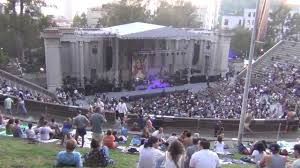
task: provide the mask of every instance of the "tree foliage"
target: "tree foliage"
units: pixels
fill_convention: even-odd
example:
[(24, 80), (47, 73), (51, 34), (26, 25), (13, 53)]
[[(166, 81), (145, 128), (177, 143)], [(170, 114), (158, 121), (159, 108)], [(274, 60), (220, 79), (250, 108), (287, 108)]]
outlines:
[(72, 26), (75, 27), (82, 27), (80, 28), (86, 27), (88, 26), (87, 22), (87, 18), (85, 13), (83, 13), (79, 16), (78, 14), (75, 15), (73, 19), (73, 23)]
[(170, 4), (166, 2), (162, 2), (156, 11), (153, 18), (153, 23), (163, 25), (177, 27), (194, 27), (199, 28), (201, 24), (203, 24), (198, 21), (199, 20), (198, 11), (197, 7), (193, 6), (191, 2), (177, 1), (178, 2), (174, 4)]
[(99, 18), (98, 25), (98, 27), (103, 27), (112, 26), (129, 23), (134, 22), (148, 22), (150, 18), (150, 14), (148, 10), (147, 11), (146, 6), (143, 5), (141, 0), (122, 0), (118, 3), (111, 3), (106, 5), (103, 9), (104, 10), (101, 18)]
[(231, 45), (231, 50), (239, 57), (243, 57), (249, 54), (249, 50), (251, 41), (251, 32), (249, 30), (245, 29), (242, 27), (238, 27), (234, 29), (233, 30), (233, 37), (231, 38), (231, 42), (230, 47)]
[(189, 2), (185, 2), (181, 0), (177, 1), (171, 4), (166, 1), (160, 0), (159, 5), (153, 14), (148, 8), (147, 8), (149, 4), (142, 0), (122, 0), (118, 3), (114, 3), (108, 4), (103, 7), (103, 13), (101, 18), (99, 18), (98, 27), (104, 27), (130, 23), (135, 22), (145, 22), (163, 25), (169, 26), (180, 27), (198, 27), (202, 24), (197, 20), (199, 20), (197, 12), (198, 9)]
[(46, 27), (56, 26), (56, 24), (52, 22), (53, 16), (46, 16), (42, 15), (41, 11), (41, 7), (46, 5), (44, 0), (8, 0), (6, 9), (4, 14), (0, 14), (0, 48), (4, 48), (6, 55), (10, 58), (19, 58), (23, 63), (27, 63), (27, 60), (32, 57), (36, 57), (39, 61), (39, 66), (43, 66), (44, 62), (43, 60), (44, 52), (39, 52), (39, 56), (37, 58), (35, 52), (39, 50), (44, 50), (44, 46), (43, 41), (40, 36), (40, 34)]

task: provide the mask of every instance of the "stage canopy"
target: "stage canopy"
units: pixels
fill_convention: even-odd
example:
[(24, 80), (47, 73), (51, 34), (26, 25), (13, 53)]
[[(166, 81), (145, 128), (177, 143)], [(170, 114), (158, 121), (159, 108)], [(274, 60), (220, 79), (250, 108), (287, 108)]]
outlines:
[(115, 36), (121, 39), (188, 39), (197, 39), (199, 38), (199, 34), (186, 29), (169, 27), (165, 26), (158, 25), (138, 22), (134, 22), (136, 23), (133, 23), (121, 25), (110, 27), (98, 29), (79, 29), (75, 30), (75, 34), (85, 35), (100, 36), (108, 36), (108, 35), (112, 37)]

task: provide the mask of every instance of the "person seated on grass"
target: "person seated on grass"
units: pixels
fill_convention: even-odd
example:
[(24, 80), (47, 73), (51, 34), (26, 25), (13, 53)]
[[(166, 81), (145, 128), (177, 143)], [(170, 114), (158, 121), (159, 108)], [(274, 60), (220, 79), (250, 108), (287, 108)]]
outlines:
[(267, 155), (263, 156), (263, 157), (259, 164), (260, 167), (275, 168), (285, 168), (287, 162), (287, 158), (286, 156), (282, 156), (278, 153), (280, 153), (280, 147), (279, 145), (275, 143), (276, 144), (271, 144), (269, 148), (272, 154), (271, 155)]
[(150, 136), (149, 128), (148, 127), (144, 127), (142, 134), (142, 138), (148, 139)]
[(157, 149), (159, 146), (159, 139), (155, 137), (151, 137), (147, 140), (146, 140), (144, 145), (140, 147), (139, 154), (138, 168), (155, 168), (160, 167), (162, 163), (165, 158), (165, 154), (158, 149)]
[(170, 145), (166, 153), (166, 157), (165, 166), (167, 168), (183, 168), (184, 166), (185, 150), (184, 146), (180, 141), (176, 140), (170, 144)]
[(91, 150), (84, 158), (84, 166), (89, 167), (104, 167), (108, 166), (108, 164), (113, 162), (113, 161), (109, 159), (109, 151), (108, 147), (104, 146), (101, 148), (98, 141), (94, 139), (92, 139), (91, 144)]
[(63, 123), (63, 126), (61, 132), (62, 132), (62, 136), (61, 145), (63, 145), (65, 140), (65, 138), (66, 140), (69, 135), (70, 137), (70, 133), (72, 128), (72, 120), (71, 118), (67, 118)]
[(0, 112), (0, 125), (3, 125), (4, 124), (4, 120), (1, 110)]
[(225, 146), (222, 136), (219, 136), (218, 135), (217, 140), (214, 145), (214, 149), (216, 153), (219, 153), (224, 154), (225, 151), (224, 150)]
[(15, 119), (9, 119), (6, 125), (6, 135), (12, 135), (13, 134), (14, 120)]
[(198, 144), (200, 140), (199, 138), (193, 138), (193, 145), (189, 146), (186, 150), (186, 154), (185, 157), (186, 155), (185, 161), (184, 168), (189, 168), (189, 166), (190, 160), (192, 156), (195, 152), (199, 151), (199, 147)]
[(73, 167), (82, 168), (83, 166), (81, 158), (81, 154), (79, 152), (75, 151), (74, 151), (76, 147), (76, 141), (74, 140), (68, 140), (66, 143), (66, 150), (64, 151), (60, 151), (57, 155), (56, 166), (59, 167), (65, 167), (65, 166), (69, 167)]
[(115, 137), (115, 141), (113, 142), (122, 143), (126, 143), (127, 139), (125, 136), (118, 136), (117, 131), (113, 131), (112, 135)]
[(293, 161), (292, 166), (292, 168), (300, 168), (300, 144), (296, 144), (295, 146), (294, 144), (294, 155), (296, 159), (297, 160)]
[(160, 142), (165, 142), (164, 138), (164, 134), (163, 129), (161, 126), (160, 128), (152, 133), (152, 137), (153, 136), (158, 138)]
[(186, 136), (183, 140), (183, 144), (185, 148), (189, 147), (189, 146), (193, 145), (192, 135), (191, 132), (187, 132), (186, 135)]
[(46, 120), (43, 125), (43, 126), (40, 127), (38, 131), (40, 134), (40, 140), (45, 141), (49, 140), (50, 138), (50, 134), (54, 132), (48, 125), (48, 123)]
[(103, 145), (108, 147), (108, 148), (112, 149), (116, 148), (117, 145), (116, 144), (114, 141), (115, 141), (115, 137), (112, 135), (112, 131), (110, 130), (108, 130), (106, 135), (104, 136), (103, 141)]
[(173, 134), (169, 137), (168, 138), (166, 141), (166, 142), (168, 145), (172, 143), (174, 141), (178, 139), (177, 135), (175, 134), (177, 133), (171, 133)]
[(48, 126), (53, 130), (54, 130), (53, 134), (51, 134), (52, 136), (50, 137), (55, 138), (59, 137), (60, 133), (59, 125), (58, 124), (55, 120), (56, 119), (52, 118), (50, 123), (48, 123)]
[(37, 128), (38, 128), (42, 127), (44, 123), (46, 120), (45, 121), (45, 117), (46, 116), (42, 115), (39, 120), (37, 124)]
[(13, 137), (20, 138), (24, 137), (23, 136), (23, 133), (21, 127), (20, 126), (20, 122), (17, 118), (15, 121), (15, 125), (14, 125), (12, 130), (13, 134)]
[(264, 144), (260, 141), (261, 142), (257, 142), (254, 146), (253, 151), (251, 155), (252, 160), (255, 164), (259, 165), (259, 163), (264, 156), (265, 154), (266, 156), (266, 149)]
[(35, 140), (36, 138), (36, 136), (34, 130), (32, 128), (33, 124), (32, 126), (32, 123), (28, 123), (28, 129), (25, 130), (25, 132), (27, 139), (31, 140)]

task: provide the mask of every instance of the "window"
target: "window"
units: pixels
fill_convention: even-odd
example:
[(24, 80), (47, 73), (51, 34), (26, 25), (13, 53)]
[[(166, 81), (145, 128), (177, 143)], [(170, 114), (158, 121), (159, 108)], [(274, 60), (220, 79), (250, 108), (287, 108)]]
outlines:
[(242, 20), (239, 20), (239, 23), (238, 23), (241, 27), (242, 24)]
[(225, 18), (224, 25), (228, 25), (228, 21), (229, 23), (228, 19), (226, 19)]
[(251, 12), (249, 12), (248, 15), (248, 17), (251, 17)]
[(248, 25), (250, 25), (250, 20), (247, 20)]
[(253, 12), (253, 16), (254, 18), (256, 13), (254, 12)]

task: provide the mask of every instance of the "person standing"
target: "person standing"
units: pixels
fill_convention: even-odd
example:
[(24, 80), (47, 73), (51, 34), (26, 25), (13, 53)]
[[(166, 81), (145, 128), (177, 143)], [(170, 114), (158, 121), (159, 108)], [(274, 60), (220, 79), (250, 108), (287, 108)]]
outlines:
[(4, 101), (4, 108), (6, 113), (10, 115), (12, 115), (12, 105), (14, 102), (10, 97), (6, 97)]
[(253, 116), (252, 112), (248, 112), (246, 115), (244, 125), (245, 129), (249, 131), (249, 132), (253, 134), (253, 132), (250, 128), (251, 122), (253, 118)]
[(90, 118), (90, 122), (92, 129), (92, 133), (93, 139), (97, 140), (99, 143), (100, 147), (102, 146), (103, 136), (104, 136), (103, 133), (102, 127), (104, 123), (108, 122), (107, 121), (105, 117), (101, 112), (102, 112), (101, 107), (97, 107), (96, 109), (96, 113), (93, 113)]
[(26, 115), (27, 114), (27, 110), (25, 106), (25, 102), (24, 99), (23, 94), (19, 94), (18, 100), (18, 104), (17, 109), (18, 113)]
[(79, 112), (78, 110), (77, 115), (73, 120), (73, 124), (76, 128), (75, 140), (77, 141), (77, 144), (79, 144), (78, 139), (79, 135), (82, 139), (81, 147), (85, 146), (84, 145), (84, 137), (86, 134), (86, 128), (89, 124), (89, 121), (86, 116), (82, 115), (80, 110)]
[(118, 112), (118, 116), (120, 117), (121, 122), (123, 122), (123, 120), (128, 111), (126, 103), (121, 99), (116, 108)]
[(200, 151), (197, 152), (192, 155), (190, 162), (190, 168), (215, 168), (220, 167), (219, 158), (217, 154), (216, 153), (209, 150), (210, 146), (210, 142), (204, 139), (200, 141)]

